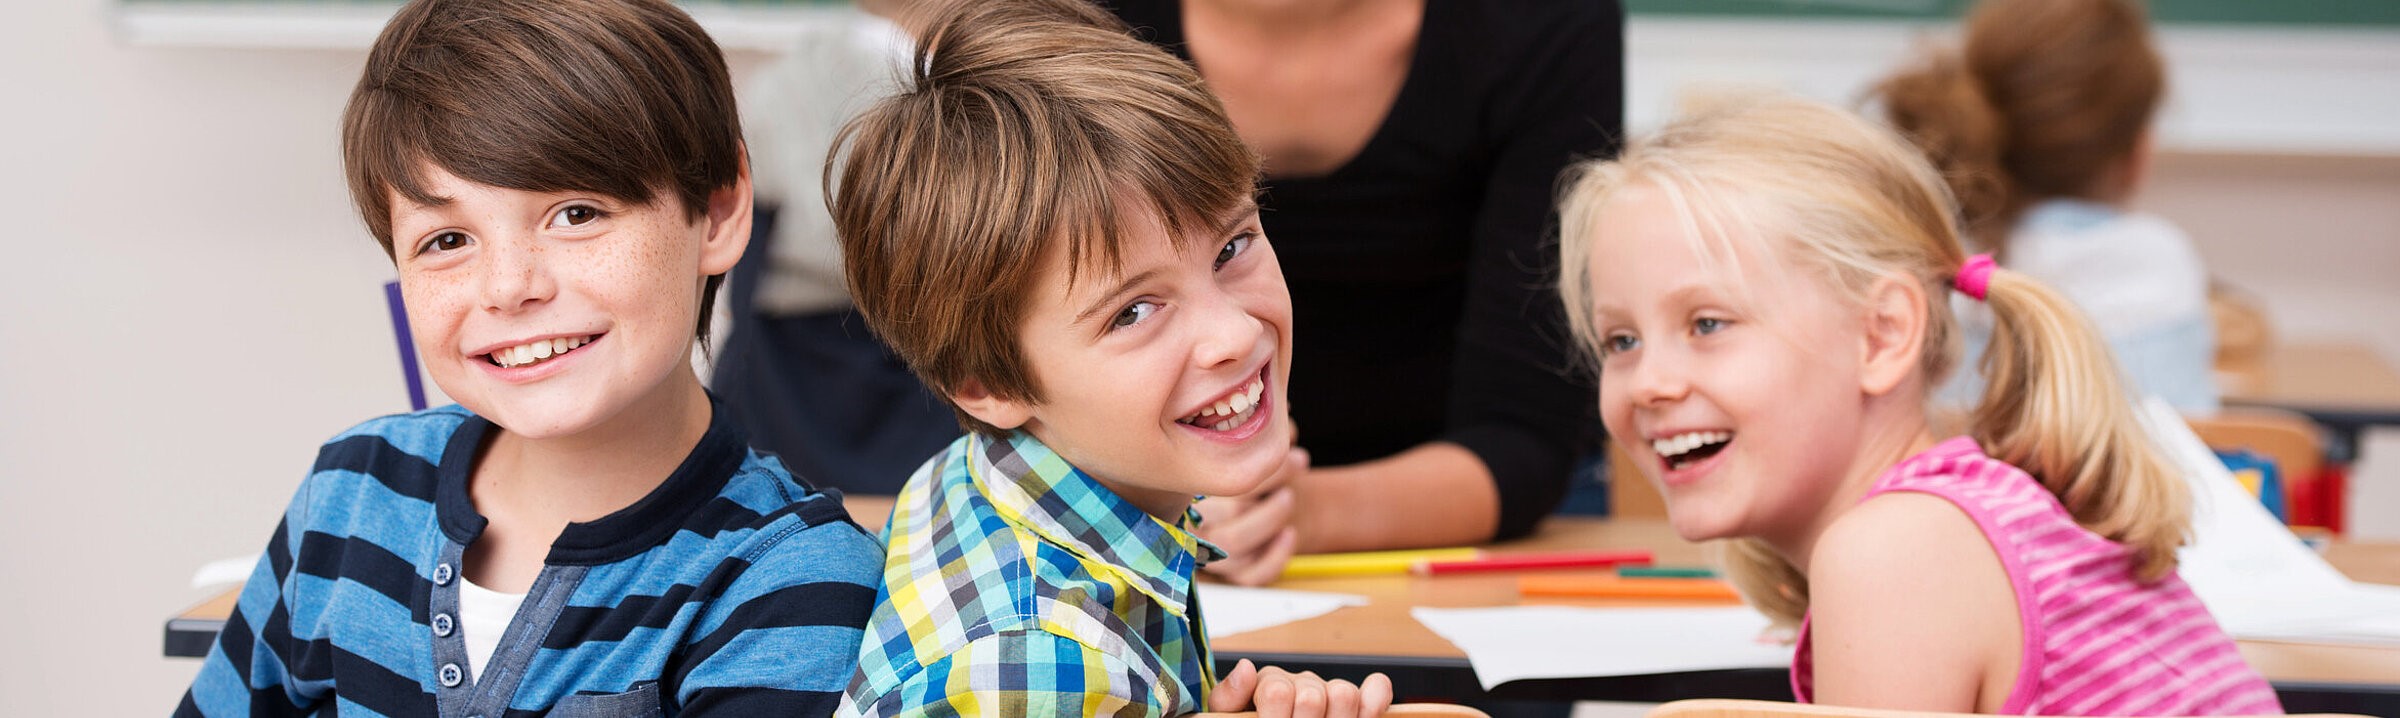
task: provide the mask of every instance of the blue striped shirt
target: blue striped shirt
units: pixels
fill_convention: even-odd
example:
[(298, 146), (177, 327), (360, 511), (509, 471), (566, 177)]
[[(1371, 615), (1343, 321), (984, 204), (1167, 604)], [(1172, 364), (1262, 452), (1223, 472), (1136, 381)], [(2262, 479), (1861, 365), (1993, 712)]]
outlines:
[(825, 715), (832, 711), (852, 669), (873, 597), (881, 551), (875, 539), (849, 520), (836, 495), (817, 492), (751, 449), (720, 407), (693, 453), (650, 495), (607, 517), (567, 527), (554, 543), (537, 580), (479, 676), (465, 676), (465, 648), (457, 621), (460, 558), (486, 525), (467, 494), (474, 458), (495, 427), (458, 406), (368, 421), (327, 442), (277, 530), (176, 715), (281, 715), (330, 709), (343, 715), (442, 716), (734, 714)]

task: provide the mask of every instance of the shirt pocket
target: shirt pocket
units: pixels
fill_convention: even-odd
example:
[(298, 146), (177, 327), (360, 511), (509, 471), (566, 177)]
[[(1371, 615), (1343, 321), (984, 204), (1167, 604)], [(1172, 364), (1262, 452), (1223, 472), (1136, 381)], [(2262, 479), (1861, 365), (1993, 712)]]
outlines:
[(630, 691), (612, 694), (580, 693), (566, 696), (557, 701), (547, 715), (553, 718), (660, 718), (664, 716), (657, 684), (652, 681), (637, 685)]

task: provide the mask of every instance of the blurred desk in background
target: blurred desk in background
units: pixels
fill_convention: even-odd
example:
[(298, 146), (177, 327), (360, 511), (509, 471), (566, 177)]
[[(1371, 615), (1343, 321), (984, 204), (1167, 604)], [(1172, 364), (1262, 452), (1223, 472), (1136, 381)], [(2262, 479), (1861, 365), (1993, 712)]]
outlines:
[(2259, 359), (2220, 368), (2218, 376), (2226, 405), (2279, 408), (2303, 414), (2328, 429), (2327, 459), (2341, 465), (2356, 460), (2362, 432), (2370, 426), (2400, 426), (2400, 372), (2372, 346), (2355, 342), (2296, 342), (2275, 346)]

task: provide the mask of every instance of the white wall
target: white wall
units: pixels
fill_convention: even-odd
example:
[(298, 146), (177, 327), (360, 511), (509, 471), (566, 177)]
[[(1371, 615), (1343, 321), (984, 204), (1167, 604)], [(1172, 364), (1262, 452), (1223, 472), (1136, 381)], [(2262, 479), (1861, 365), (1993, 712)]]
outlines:
[[(0, 715), (156, 715), (170, 709), (198, 662), (159, 658), (163, 618), (205, 596), (186, 582), (200, 562), (259, 549), (322, 438), (363, 418), (405, 407), (379, 287), (390, 267), (351, 214), (339, 167), (337, 118), (364, 55), (358, 50), (250, 50), (125, 47), (110, 33), (106, 0), (13, 3), (0, 30), (0, 249), (0, 487), (0, 611), (13, 649), (0, 655)], [(2147, 202), (2186, 221), (2219, 267), (2266, 294), (2277, 319), (2296, 333), (2372, 332), (2390, 353), (2400, 353), (2400, 282), (2400, 183), (2386, 164), (2308, 166), (2262, 179), (2241, 162), (2195, 168), (2171, 163)], [(2400, 445), (2370, 445), (2370, 461), (2400, 462)], [(737, 57), (737, 75), (759, 58)]]
[[(0, 477), (0, 615), (13, 648), (0, 658), (0, 715), (153, 715), (170, 711), (198, 662), (160, 658), (163, 620), (206, 595), (187, 584), (202, 562), (260, 550), (321, 441), (362, 418), (408, 408), (380, 288), (392, 269), (351, 211), (339, 159), (338, 116), (364, 60), (363, 50), (256, 50), (128, 48), (111, 34), (107, 0), (11, 3), (0, 31), (0, 232)], [(737, 71), (759, 58), (737, 57)]]

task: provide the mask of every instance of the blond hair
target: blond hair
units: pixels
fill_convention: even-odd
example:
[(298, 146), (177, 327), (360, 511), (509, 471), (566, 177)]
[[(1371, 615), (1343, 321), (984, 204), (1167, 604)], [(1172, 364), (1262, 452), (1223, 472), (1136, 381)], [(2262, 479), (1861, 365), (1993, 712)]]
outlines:
[(1875, 89), (1889, 121), (1934, 160), (1958, 197), (1969, 237), (1983, 247), (2003, 252), (2005, 238), (2025, 207), (2050, 196), (2107, 199), (2106, 180), (2136, 148), (2165, 91), (2164, 65), (2150, 38), (2144, 11), (2136, 0), (1982, 0), (1967, 18), (1960, 46), (1934, 48), (1912, 66), (1884, 80)]
[[(1678, 120), (1651, 137), (1633, 143), (1615, 160), (1584, 163), (1570, 170), (1562, 208), (1562, 298), (1579, 346), (1590, 353), (1598, 344), (1591, 318), (1593, 229), (1614, 194), (1635, 184), (1659, 188), (1673, 203), (1703, 254), (1730, 255), (1725, 243), (1747, 241), (1792, 264), (1787, 272), (1859, 304), (1877, 280), (1895, 275), (1913, 278), (1924, 290), (1927, 320), (1918, 372), (1931, 387), (1948, 375), (1961, 353), (1958, 324), (1947, 303), (1949, 287), (1965, 258), (1948, 189), (1922, 156), (1891, 132), (1831, 106), (1781, 96), (1746, 100)], [(1989, 390), (1970, 418), (1969, 433), (1987, 454), (2039, 478), (2082, 526), (2132, 549), (2137, 579), (2156, 580), (2172, 571), (2190, 519), (2187, 489), (2139, 424), (2128, 392), (2098, 331), (2061, 295), (2022, 275), (1995, 269), (1986, 298), (1997, 323), (1982, 366)], [(1781, 622), (1796, 622), (1807, 606), (1806, 578), (1780, 553), (1750, 538), (1724, 555), (1736, 583), (1753, 605)]]
[[(1064, 242), (1069, 282), (1092, 255), (1110, 272), (1118, 265), (1121, 209), (1144, 204), (1157, 210), (1172, 241), (1182, 242), (1215, 224), (1255, 193), (1258, 163), (1192, 67), (1132, 35), (1122, 22), (1082, 0), (992, 0), (954, 3), (929, 11), (906, 89), (871, 108), (844, 128), (827, 165), (829, 201), (843, 248), (846, 278), (855, 304), (870, 325), (928, 386), (947, 397), (973, 379), (999, 398), (1038, 402), (1042, 396), (1016, 339), (1022, 315), (1052, 243)], [(982, 434), (1001, 432), (952, 405), (963, 426)]]

